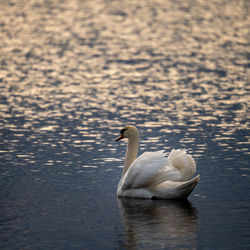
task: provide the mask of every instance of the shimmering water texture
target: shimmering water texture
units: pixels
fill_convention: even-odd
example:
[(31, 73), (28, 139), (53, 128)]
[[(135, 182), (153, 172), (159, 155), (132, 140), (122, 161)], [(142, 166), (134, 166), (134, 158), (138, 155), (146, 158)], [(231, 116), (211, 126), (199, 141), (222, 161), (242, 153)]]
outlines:
[[(250, 100), (249, 69), (249, 0), (154, 1), (139, 0), (117, 1), (94, 0), (88, 1), (44, 0), (0, 1), (0, 205), (0, 249), (245, 249), (250, 248), (250, 192), (250, 161), (249, 104)], [(140, 152), (176, 148), (184, 148), (194, 155), (201, 180), (187, 202), (156, 201), (117, 199), (116, 188), (121, 174), (125, 150), (125, 143), (117, 144), (114, 140), (125, 123), (137, 125), (141, 133), (141, 143)]]

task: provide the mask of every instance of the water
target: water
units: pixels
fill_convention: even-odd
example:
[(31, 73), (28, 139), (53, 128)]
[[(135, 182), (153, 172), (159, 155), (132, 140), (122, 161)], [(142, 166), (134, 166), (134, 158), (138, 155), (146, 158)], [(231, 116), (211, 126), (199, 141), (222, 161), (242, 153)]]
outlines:
[[(59, 1), (21, 1), (0, 1), (0, 151), (0, 249), (190, 249), (246, 249), (250, 247), (250, 211), (249, 92), (249, 1), (155, 1)], [(141, 132), (140, 152), (183, 147), (195, 156), (201, 180), (187, 202), (120, 199), (116, 198), (116, 187), (119, 181), (125, 150), (125, 143), (118, 143), (114, 140), (122, 127), (127, 124), (136, 124)]]

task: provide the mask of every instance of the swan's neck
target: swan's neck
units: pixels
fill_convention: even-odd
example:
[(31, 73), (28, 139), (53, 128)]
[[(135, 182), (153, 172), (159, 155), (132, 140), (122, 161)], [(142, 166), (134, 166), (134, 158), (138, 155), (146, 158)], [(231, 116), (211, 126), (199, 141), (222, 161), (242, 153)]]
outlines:
[(130, 166), (137, 157), (138, 152), (139, 140), (139, 135), (129, 139), (127, 148), (126, 153), (124, 166), (122, 176), (124, 175)]

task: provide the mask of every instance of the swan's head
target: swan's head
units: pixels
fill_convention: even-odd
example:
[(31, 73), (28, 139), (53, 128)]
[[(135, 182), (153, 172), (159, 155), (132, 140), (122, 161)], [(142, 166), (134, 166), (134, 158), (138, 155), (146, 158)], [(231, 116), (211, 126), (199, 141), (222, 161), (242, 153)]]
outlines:
[(125, 138), (130, 139), (135, 138), (139, 138), (139, 132), (137, 128), (135, 126), (131, 125), (129, 125), (125, 126), (120, 132), (120, 136), (115, 140), (118, 141)]

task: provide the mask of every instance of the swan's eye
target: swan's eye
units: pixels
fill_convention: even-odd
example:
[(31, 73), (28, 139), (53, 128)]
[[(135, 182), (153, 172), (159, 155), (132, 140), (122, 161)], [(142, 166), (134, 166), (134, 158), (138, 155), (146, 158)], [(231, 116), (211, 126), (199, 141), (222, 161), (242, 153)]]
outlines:
[(121, 130), (120, 133), (121, 134), (122, 134), (127, 130), (125, 128)]

